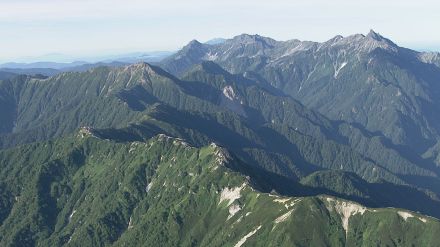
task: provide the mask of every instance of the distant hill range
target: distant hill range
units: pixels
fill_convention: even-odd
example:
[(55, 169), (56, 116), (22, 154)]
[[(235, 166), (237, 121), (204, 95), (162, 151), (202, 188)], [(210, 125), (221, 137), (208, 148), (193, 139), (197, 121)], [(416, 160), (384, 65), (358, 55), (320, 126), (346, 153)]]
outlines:
[(144, 62), (155, 63), (159, 62), (166, 57), (171, 55), (175, 52), (160, 51), (162, 52), (158, 52), (142, 53), (141, 52), (95, 58), (90, 59), (97, 62), (78, 61), (70, 62), (41, 62), (19, 63), (12, 62), (0, 64), (0, 79), (9, 78), (15, 75), (36, 75), (38, 74), (46, 76), (52, 76), (62, 72), (75, 71), (83, 71), (92, 68), (102, 66), (109, 66), (114, 67), (126, 65), (139, 62)]

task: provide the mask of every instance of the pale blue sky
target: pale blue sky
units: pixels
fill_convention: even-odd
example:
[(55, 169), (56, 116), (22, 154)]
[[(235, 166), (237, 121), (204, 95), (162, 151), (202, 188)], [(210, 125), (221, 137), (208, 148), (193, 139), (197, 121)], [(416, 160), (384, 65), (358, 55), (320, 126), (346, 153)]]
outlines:
[(218, 37), (228, 38), (242, 33), (259, 34), (281, 40), (297, 38), (303, 40), (324, 41), (338, 34), (345, 35), (357, 33), (367, 33), (371, 28), (401, 45), (416, 49), (433, 49), (440, 50), (440, 34), (438, 27), (440, 20), (440, 3), (436, 0), (401, 1), (393, 0), (306, 0), (268, 0), (264, 1), (252, 0), (164, 0), (156, 1), (118, 0), (0, 0), (0, 61), (12, 61), (19, 57), (36, 56), (51, 53), (61, 53), (79, 57), (140, 51), (175, 50), (181, 47), (194, 38), (203, 41)]

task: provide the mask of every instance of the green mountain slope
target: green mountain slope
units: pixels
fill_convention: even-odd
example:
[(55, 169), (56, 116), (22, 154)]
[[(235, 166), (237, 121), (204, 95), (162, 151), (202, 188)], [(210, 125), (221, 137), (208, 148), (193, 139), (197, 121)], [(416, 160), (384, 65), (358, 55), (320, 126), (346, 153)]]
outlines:
[(93, 126), (98, 128), (109, 127), (122, 127), (143, 117), (141, 112), (159, 98), (177, 107), (188, 108), (194, 107), (202, 109), (208, 107), (199, 100), (187, 97), (180, 99), (181, 91), (175, 82), (175, 78), (156, 67), (151, 67), (146, 64), (142, 63), (122, 68), (99, 67), (84, 73), (74, 72), (65, 73), (46, 79), (39, 79), (23, 76), (13, 80), (4, 81), (0, 83), (1, 92), (6, 95), (5, 103), (13, 105), (7, 109), (12, 112), (9, 117), (2, 121), (5, 136), (3, 146), (10, 146), (25, 142), (39, 141), (69, 133), (81, 126)]
[[(273, 185), (290, 195), (311, 195), (320, 192), (358, 201), (371, 206), (383, 206), (404, 207), (438, 217), (440, 204), (438, 198), (438, 177), (430, 167), (411, 158), (411, 151), (402, 155), (397, 146), (390, 145), (387, 139), (348, 123), (331, 121), (319, 114), (311, 111), (280, 91), (261, 82), (238, 75), (232, 75), (213, 63), (203, 63), (194, 67), (180, 80), (156, 67), (141, 63), (121, 68), (102, 67), (82, 73), (66, 73), (47, 79), (20, 77), (15, 80), (6, 81), (2, 83), (6, 109), (14, 111), (9, 112), (10, 121), (2, 121), (6, 132), (0, 139), (5, 147), (45, 140), (71, 133), (83, 126), (92, 126), (102, 138), (122, 141), (145, 141), (155, 135), (162, 133), (184, 139), (192, 145), (200, 147), (215, 142), (227, 148), (239, 158), (256, 169), (262, 169), (271, 180), (282, 178), (288, 181), (281, 185)], [(317, 190), (302, 188), (299, 182), (313, 173), (328, 169), (342, 171), (324, 183), (307, 185)], [(358, 195), (352, 191), (339, 189), (352, 180), (363, 180), (355, 190), (370, 191)], [(417, 204), (405, 194), (410, 194), (424, 203)], [(346, 176), (344, 172), (356, 173), (356, 177)], [(296, 188), (289, 188), (284, 184), (295, 184)], [(380, 185), (387, 193), (380, 193)]]
[(160, 135), (145, 142), (132, 142), (118, 143), (96, 137), (93, 130), (84, 127), (76, 135), (52, 141), (25, 145), (17, 148), (0, 151), (1, 202), (0, 243), (4, 246), (109, 246), (145, 245), (150, 246), (253, 246), (257, 245), (268, 246), (369, 246), (374, 245), (435, 246), (438, 242), (439, 221), (425, 216), (399, 209), (369, 209), (354, 203), (326, 196), (306, 197), (282, 197), (273, 193), (264, 193), (267, 184), (264, 178), (257, 176), (247, 177), (241, 174), (255, 171), (242, 162), (238, 161), (225, 150), (214, 145), (197, 148), (191, 147), (182, 140)]
[[(190, 114), (186, 114), (163, 106), (157, 106), (154, 111), (149, 114), (150, 119), (138, 124), (134, 124), (127, 128), (116, 130), (112, 129), (104, 130), (95, 130), (96, 134), (107, 139), (116, 139), (120, 141), (135, 140), (142, 141), (160, 133), (165, 133), (172, 136), (177, 136), (199, 146), (207, 144), (211, 140), (215, 140), (222, 145), (227, 146), (241, 159), (253, 165), (253, 169), (259, 169), (264, 168), (262, 172), (267, 180), (274, 180), (272, 185), (278, 189), (284, 194), (295, 195), (310, 195), (324, 193), (357, 201), (369, 206), (384, 206), (403, 207), (437, 216), (440, 206), (434, 194), (424, 192), (412, 186), (394, 184), (380, 179), (373, 183), (369, 183), (360, 177), (355, 175), (346, 176), (344, 171), (335, 172), (333, 177), (326, 179), (326, 183), (314, 184), (304, 183), (305, 187), (300, 184), (293, 178), (285, 178), (289, 171), (282, 164), (292, 164), (294, 169), (311, 169), (303, 166), (297, 161), (304, 159), (300, 156), (291, 156), (288, 151), (281, 153), (269, 150), (271, 145), (277, 145), (280, 139), (270, 139), (274, 142), (264, 141), (263, 146), (252, 144), (248, 137), (232, 131), (217, 123), (213, 119), (206, 116), (202, 118)], [(344, 187), (346, 183), (356, 182), (357, 188), (347, 187), (341, 191), (339, 187)], [(294, 150), (295, 146), (288, 142), (283, 142)], [(357, 194), (355, 190), (361, 190), (367, 193)], [(308, 181), (309, 175), (300, 180)], [(312, 177), (322, 172), (310, 174)], [(216, 117), (221, 118), (225, 116), (220, 114)], [(258, 136), (257, 132), (249, 136)], [(290, 160), (294, 163), (283, 163), (289, 161)], [(212, 128), (216, 129), (213, 133)]]
[[(400, 183), (384, 173), (391, 172), (407, 183), (414, 183), (418, 186), (436, 191), (436, 180), (438, 169), (434, 167), (427, 161), (419, 157), (413, 150), (397, 145), (382, 135), (368, 131), (361, 126), (344, 122), (335, 122), (327, 119), (321, 115), (309, 110), (300, 104), (275, 89), (266, 87), (237, 75), (232, 76), (213, 63), (206, 62), (192, 69), (187, 75), (182, 77), (186, 80), (192, 80), (204, 82), (215, 87), (219, 90), (234, 92), (236, 105), (240, 102), (241, 107), (248, 108), (246, 118), (255, 124), (257, 118), (266, 126), (294, 144), (306, 162), (327, 168), (354, 172), (368, 181), (374, 181), (378, 179), (384, 179), (396, 183)], [(418, 179), (417, 173), (431, 181), (425, 184), (422, 179)], [(252, 116), (252, 113), (258, 113), (258, 116)], [(271, 139), (262, 137), (263, 140)], [(283, 150), (280, 146), (277, 150)], [(268, 146), (277, 145), (273, 143)], [(283, 143), (281, 140), (276, 143)], [(220, 104), (224, 102), (220, 99)]]

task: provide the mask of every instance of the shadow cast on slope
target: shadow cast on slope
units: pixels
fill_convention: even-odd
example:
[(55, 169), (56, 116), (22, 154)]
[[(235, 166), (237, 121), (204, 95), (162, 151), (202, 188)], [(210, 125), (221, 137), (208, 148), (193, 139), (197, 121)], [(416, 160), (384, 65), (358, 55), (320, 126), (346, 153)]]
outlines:
[(414, 188), (392, 184), (387, 182), (379, 183), (368, 183), (359, 178), (358, 180), (362, 181), (360, 185), (369, 193), (364, 196), (352, 196), (336, 192), (328, 189), (304, 185), (289, 178), (252, 166), (252, 167), (242, 162), (238, 161), (226, 165), (231, 169), (241, 173), (250, 177), (253, 187), (265, 193), (277, 193), (284, 196), (304, 197), (309, 196), (328, 195), (360, 203), (368, 207), (377, 208), (391, 207), (396, 208), (402, 208), (422, 213), (433, 217), (440, 218), (440, 202), (433, 200), (425, 194)]

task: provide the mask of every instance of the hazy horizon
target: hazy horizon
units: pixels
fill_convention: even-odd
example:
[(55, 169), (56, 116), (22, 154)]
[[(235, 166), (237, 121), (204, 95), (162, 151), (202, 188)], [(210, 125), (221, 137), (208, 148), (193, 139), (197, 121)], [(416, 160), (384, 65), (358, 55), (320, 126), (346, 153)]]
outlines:
[(134, 52), (169, 51), (177, 50), (194, 38), (202, 42), (215, 38), (229, 38), (243, 33), (258, 34), (280, 40), (296, 39), (323, 42), (337, 35), (347, 36), (358, 33), (366, 34), (371, 28), (402, 46), (417, 50), (440, 51), (440, 33), (432, 31), (434, 23), (439, 22), (435, 6), (440, 7), (440, 3), (430, 0), (414, 2), (392, 0), (385, 3), (377, 0), (356, 2), (340, 0), (330, 2), (321, 0), (307, 1), (294, 1), (281, 0), (270, 3), (263, 1), (251, 1), (247, 0), (236, 2), (229, 0), (219, 2), (195, 0), (184, 1), (166, 0), (160, 3), (156, 2), (134, 0), (130, 1), (110, 0), (73, 1), (63, 0), (59, 1), (51, 0), (5, 0), (0, 3), (1, 10), (8, 10), (0, 12), (0, 28), (2, 35), (0, 54), (0, 62), (25, 62), (52, 54), (60, 54), (58, 60), (72, 61), (82, 58), (115, 55)]

